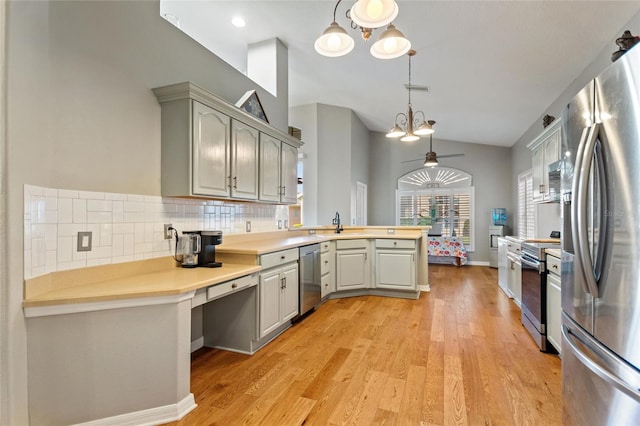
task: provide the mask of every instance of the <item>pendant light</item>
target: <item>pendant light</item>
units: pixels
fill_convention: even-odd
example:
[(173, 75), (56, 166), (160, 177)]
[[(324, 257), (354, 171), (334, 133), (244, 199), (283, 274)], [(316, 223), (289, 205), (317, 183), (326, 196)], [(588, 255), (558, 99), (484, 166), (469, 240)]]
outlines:
[(392, 22), (397, 17), (399, 10), (397, 3), (393, 0), (358, 0), (352, 7), (350, 11), (350, 17), (358, 26), (365, 28), (379, 28)]
[[(386, 134), (386, 137), (393, 138), (399, 138), (403, 142), (410, 142), (418, 140), (420, 136), (431, 135), (434, 131), (431, 122), (426, 122), (424, 114), (421, 110), (414, 113), (411, 102), (411, 58), (416, 54), (415, 50), (408, 50), (409, 62), (409, 81), (407, 86), (408, 92), (408, 102), (407, 113), (397, 113), (395, 120), (394, 125), (390, 131)], [(423, 119), (417, 119), (414, 115), (421, 115)]]
[(314, 48), (321, 55), (329, 57), (338, 57), (348, 54), (354, 47), (354, 40), (348, 34), (345, 29), (338, 24), (335, 19), (337, 8), (341, 0), (339, 0), (335, 6), (333, 14), (333, 22), (325, 29), (320, 37), (315, 41)]
[[(410, 41), (391, 23), (398, 16), (398, 6), (395, 0), (358, 0), (346, 13), (346, 17), (351, 20), (351, 28), (361, 30), (362, 38), (367, 42), (375, 29), (388, 25), (379, 38), (371, 47), (370, 52), (374, 57), (382, 59), (392, 59), (404, 55), (411, 47)], [(337, 9), (342, 0), (338, 0), (335, 4), (332, 23), (325, 29), (320, 37), (314, 43), (315, 50), (321, 55), (331, 57), (338, 57), (348, 54), (354, 47), (354, 41), (347, 31), (336, 22)]]
[(399, 57), (405, 54), (410, 50), (411, 44), (409, 40), (405, 37), (403, 33), (396, 29), (396, 28), (393, 24), (389, 24), (386, 30), (381, 35), (378, 41), (377, 41), (371, 46), (370, 53), (375, 57), (381, 59), (391, 59)]

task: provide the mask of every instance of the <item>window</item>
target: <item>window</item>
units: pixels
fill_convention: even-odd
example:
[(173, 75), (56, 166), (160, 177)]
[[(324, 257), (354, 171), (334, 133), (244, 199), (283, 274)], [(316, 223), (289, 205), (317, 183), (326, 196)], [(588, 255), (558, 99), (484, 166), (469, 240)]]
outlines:
[(469, 252), (474, 250), (473, 213), (473, 187), (471, 187), (471, 175), (454, 169), (439, 167), (421, 169), (402, 176), (398, 181), (396, 224), (403, 226), (438, 226), (443, 236), (455, 236), (461, 239)]
[(518, 176), (518, 205), (517, 222), (518, 236), (525, 238), (534, 238), (535, 230), (535, 205), (533, 201), (533, 180), (532, 171), (528, 171)]

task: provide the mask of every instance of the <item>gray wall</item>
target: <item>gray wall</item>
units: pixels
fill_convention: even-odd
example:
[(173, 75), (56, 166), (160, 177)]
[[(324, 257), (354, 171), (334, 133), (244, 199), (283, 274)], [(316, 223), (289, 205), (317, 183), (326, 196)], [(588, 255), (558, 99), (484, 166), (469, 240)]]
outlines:
[(302, 132), (302, 138), (305, 144), (300, 151), (304, 156), (304, 180), (303, 225), (324, 225), (331, 224), (336, 212), (340, 213), (342, 224), (352, 224), (352, 198), (355, 194), (356, 181), (360, 181), (368, 185), (369, 177), (369, 131), (351, 109), (323, 104), (313, 104), (292, 108), (290, 112), (291, 125), (300, 128)]
[(26, 340), (25, 322), (22, 310), (23, 286), (23, 184), (30, 184), (53, 188), (160, 195), (160, 108), (150, 88), (190, 80), (234, 103), (248, 90), (257, 89), (272, 126), (287, 131), (288, 100), (276, 98), (215, 56), (159, 16), (159, 1), (8, 2), (7, 23), (7, 171), (7, 226), (9, 243), (7, 288), (3, 288), (3, 338), (1, 348), (3, 393), (6, 403), (1, 412), (0, 424), (28, 424)]
[[(547, 114), (554, 116), (557, 119), (561, 119), (562, 111), (578, 92), (592, 79), (601, 73), (607, 66), (611, 64), (611, 54), (619, 48), (615, 44), (615, 39), (621, 36), (624, 30), (629, 30), (636, 36), (640, 31), (640, 12), (631, 18), (629, 22), (613, 34), (610, 34), (611, 44), (603, 48), (598, 54), (595, 60), (588, 64), (581, 74), (577, 76), (573, 82), (568, 86), (548, 108), (541, 112), (539, 118), (529, 127), (512, 147), (511, 160), (513, 165), (512, 180), (515, 184), (518, 175), (526, 171), (532, 167), (531, 151), (525, 146), (534, 139), (543, 131), (542, 118)], [(512, 187), (512, 205), (517, 206), (517, 186)]]
[[(488, 227), (490, 226), (492, 209), (496, 207), (507, 208), (510, 228), (513, 215), (513, 207), (510, 196), (512, 183), (511, 156), (510, 148), (442, 140), (433, 137), (433, 150), (440, 155), (463, 153), (465, 156), (439, 159), (440, 165), (459, 169), (472, 175), (475, 195), (475, 251), (469, 254), (469, 260), (484, 262), (489, 261), (489, 242)], [(412, 143), (403, 143), (398, 140), (386, 138), (383, 133), (371, 132), (369, 204), (369, 224), (374, 225), (390, 225), (395, 223), (396, 182), (399, 177), (413, 170), (421, 168), (429, 145), (427, 137)], [(401, 162), (412, 159), (421, 159), (410, 163)]]

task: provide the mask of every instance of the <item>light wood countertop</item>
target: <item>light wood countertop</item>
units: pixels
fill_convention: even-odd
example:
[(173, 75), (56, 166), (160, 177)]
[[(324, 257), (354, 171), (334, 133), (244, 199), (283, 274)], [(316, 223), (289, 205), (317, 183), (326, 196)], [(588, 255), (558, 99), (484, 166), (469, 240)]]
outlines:
[(223, 243), (216, 248), (216, 253), (229, 254), (260, 255), (282, 250), (318, 243), (334, 240), (355, 239), (411, 239), (416, 240), (421, 238), (421, 232), (416, 230), (398, 231), (392, 234), (387, 234), (386, 229), (376, 230), (366, 230), (366, 228), (361, 232), (354, 232), (346, 231), (339, 234), (326, 232), (313, 234), (303, 231), (294, 231), (270, 233), (268, 237), (251, 240), (246, 239), (248, 235), (244, 234), (242, 239), (223, 238)]
[(261, 267), (257, 265), (234, 264), (226, 263), (220, 268), (183, 268), (176, 265), (172, 258), (163, 258), (147, 261), (142, 261), (85, 268), (77, 270), (56, 272), (25, 281), (25, 299), (22, 307), (30, 307), (106, 301), (181, 294), (201, 288), (221, 283), (259, 271)]
[(548, 248), (544, 250), (547, 254), (551, 255), (560, 259), (561, 257), (561, 249), (552, 248)]
[(386, 227), (374, 228), (352, 228), (340, 234), (332, 233), (331, 228), (321, 229), (315, 234), (309, 234), (308, 230), (302, 231), (285, 231), (265, 233), (230, 235), (223, 239), (223, 244), (216, 247), (216, 254), (220, 254), (223, 266), (219, 268), (182, 268), (170, 257), (91, 267), (66, 271), (60, 271), (25, 280), (23, 308), (120, 300), (147, 297), (176, 295), (232, 280), (261, 270), (257, 260), (258, 255), (339, 239), (373, 239), (380, 238), (411, 239), (418, 240), (423, 235), (419, 229), (397, 229), (392, 233), (388, 233)]

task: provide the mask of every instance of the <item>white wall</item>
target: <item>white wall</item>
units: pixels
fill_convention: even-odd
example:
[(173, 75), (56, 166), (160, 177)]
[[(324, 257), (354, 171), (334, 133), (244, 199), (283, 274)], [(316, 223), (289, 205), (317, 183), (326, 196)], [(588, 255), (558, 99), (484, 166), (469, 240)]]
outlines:
[[(1, 171), (7, 175), (7, 240), (12, 250), (7, 253), (7, 281), (2, 291), (3, 334), (2, 339), (2, 397), (7, 399), (0, 412), (2, 424), (28, 424), (26, 344), (25, 323), (21, 305), (23, 294), (23, 184), (54, 188), (160, 196), (160, 109), (151, 88), (189, 80), (234, 103), (248, 90), (256, 88), (255, 83), (228, 65), (159, 16), (159, 1), (2, 2), (7, 6), (7, 167)], [(286, 132), (288, 123), (287, 99), (278, 99), (259, 87), (260, 98), (272, 125)]]
[[(563, 109), (584, 86), (591, 80), (600, 74), (605, 68), (611, 64), (611, 54), (619, 48), (614, 42), (626, 29), (630, 30), (635, 35), (640, 34), (640, 11), (628, 21), (629, 22), (610, 35), (611, 43), (600, 50), (595, 60), (586, 65), (585, 69), (568, 86), (548, 108), (541, 112), (539, 117), (523, 134), (516, 142), (512, 148), (511, 161), (513, 165), (512, 176), (512, 181), (517, 181), (517, 176), (532, 167), (532, 152), (525, 146), (543, 132), (542, 119), (546, 114), (553, 115), (557, 119), (561, 119)], [(517, 206), (517, 186), (512, 189), (512, 204)], [(594, 46), (595, 50), (599, 46)]]
[(290, 111), (290, 119), (291, 125), (301, 130), (304, 144), (298, 151), (303, 157), (303, 191), (302, 214), (302, 225), (314, 225), (319, 223), (317, 214), (318, 208), (318, 176), (319, 172), (318, 165), (318, 104), (311, 104), (292, 108)]

